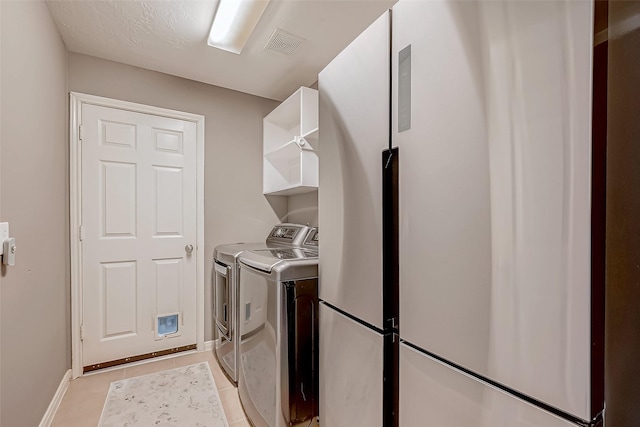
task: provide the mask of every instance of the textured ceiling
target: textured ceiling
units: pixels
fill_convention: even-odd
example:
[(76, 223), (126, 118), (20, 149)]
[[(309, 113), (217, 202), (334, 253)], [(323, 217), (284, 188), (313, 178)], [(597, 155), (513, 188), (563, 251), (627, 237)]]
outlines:
[[(316, 81), (318, 72), (361, 32), (397, 0), (271, 0), (254, 32), (240, 55), (209, 47), (206, 42), (209, 30), (218, 1), (174, 1), (162, 0), (140, 1), (87, 0), (83, 1), (46, 0), (68, 50), (166, 73), (277, 100), (283, 100), (302, 85), (310, 85)], [(276, 27), (305, 39), (302, 44), (292, 56), (263, 50)]]

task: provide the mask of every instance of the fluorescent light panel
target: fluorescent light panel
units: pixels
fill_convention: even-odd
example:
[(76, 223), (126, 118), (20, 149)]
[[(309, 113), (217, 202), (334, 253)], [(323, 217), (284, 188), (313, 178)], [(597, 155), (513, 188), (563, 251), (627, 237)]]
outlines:
[(220, 0), (219, 4), (211, 29), (208, 40), (208, 45), (214, 47), (238, 54), (241, 52), (268, 4), (268, 0)]

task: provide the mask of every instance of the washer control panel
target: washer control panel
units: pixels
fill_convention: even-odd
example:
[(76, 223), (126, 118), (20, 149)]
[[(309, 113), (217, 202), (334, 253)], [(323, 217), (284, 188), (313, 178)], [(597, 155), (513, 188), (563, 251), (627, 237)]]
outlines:
[(299, 231), (299, 229), (290, 227), (282, 227), (278, 226), (273, 229), (273, 230), (271, 234), (271, 237), (280, 238), (282, 239), (293, 240)]

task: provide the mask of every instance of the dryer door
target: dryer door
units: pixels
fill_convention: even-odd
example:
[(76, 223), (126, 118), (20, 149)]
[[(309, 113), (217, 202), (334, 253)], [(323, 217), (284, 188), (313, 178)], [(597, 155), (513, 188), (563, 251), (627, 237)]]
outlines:
[(238, 384), (239, 399), (253, 427), (280, 427), (284, 425), (282, 417), (277, 414), (278, 402), (278, 361), (280, 356), (276, 351), (277, 336), (279, 335), (277, 322), (278, 284), (269, 280), (269, 275), (244, 264), (246, 259), (242, 258), (239, 273), (239, 287), (240, 299), (239, 304), (240, 332)]
[(280, 297), (281, 301), (279, 317), (280, 323), (280, 380), (281, 406), (285, 424), (290, 426), (309, 425), (311, 420), (318, 415), (318, 307), (317, 278), (282, 283)]

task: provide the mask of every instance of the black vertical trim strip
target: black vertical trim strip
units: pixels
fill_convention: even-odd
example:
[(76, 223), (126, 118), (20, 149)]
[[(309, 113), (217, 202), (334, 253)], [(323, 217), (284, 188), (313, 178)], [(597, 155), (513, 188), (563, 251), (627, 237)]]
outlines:
[(399, 399), (399, 339), (398, 334), (399, 296), (399, 228), (398, 201), (398, 147), (382, 152), (383, 182), (382, 194), (383, 198), (383, 228), (382, 233), (383, 249), (383, 318), (384, 336), (383, 387), (383, 427), (397, 427), (399, 422), (398, 417)]
[(383, 264), (382, 268), (383, 324), (384, 332), (397, 332), (399, 309), (399, 241), (398, 237), (399, 231), (398, 200), (398, 147), (390, 150), (384, 150), (382, 154), (383, 179), (382, 198), (383, 202), (382, 211), (382, 254)]
[(605, 380), (605, 249), (606, 211), (606, 165), (607, 143), (607, 93), (608, 41), (594, 47), (593, 66), (592, 129), (592, 158), (591, 255), (591, 414), (593, 418), (604, 408)]
[(397, 427), (399, 423), (399, 345), (400, 341), (399, 337), (394, 331), (384, 335), (383, 354), (384, 355), (383, 364), (383, 427)]
[(383, 353), (383, 427), (399, 427), (399, 421), (399, 324), (399, 223), (398, 170), (399, 162), (398, 149), (393, 147), (393, 11), (389, 9), (389, 66), (388, 83), (389, 87), (388, 110), (388, 150), (383, 151), (383, 256), (383, 311), (384, 321), (383, 326), (386, 330), (390, 327), (392, 332), (385, 335)]

